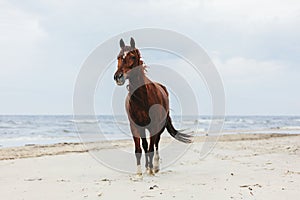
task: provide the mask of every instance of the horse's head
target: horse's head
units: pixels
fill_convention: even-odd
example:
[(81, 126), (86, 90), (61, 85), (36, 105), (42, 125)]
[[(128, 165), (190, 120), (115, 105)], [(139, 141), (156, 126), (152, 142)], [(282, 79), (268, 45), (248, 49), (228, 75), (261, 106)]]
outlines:
[(133, 38), (131, 38), (130, 42), (130, 46), (126, 46), (122, 38), (120, 41), (120, 47), (121, 49), (119, 54), (117, 58), (118, 60), (118, 68), (114, 75), (114, 80), (116, 81), (117, 85), (121, 85), (120, 86), (124, 84), (126, 79), (128, 79), (130, 76), (130, 71), (134, 68), (138, 66), (142, 65), (142, 61), (139, 59), (141, 58), (139, 50), (136, 48), (135, 47), (135, 42)]

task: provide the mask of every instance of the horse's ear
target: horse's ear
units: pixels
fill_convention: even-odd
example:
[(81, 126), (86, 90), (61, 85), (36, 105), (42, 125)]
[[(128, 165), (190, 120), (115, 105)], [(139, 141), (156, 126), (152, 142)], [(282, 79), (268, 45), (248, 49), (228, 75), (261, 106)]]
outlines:
[(122, 38), (120, 41), (120, 46), (122, 50), (125, 46), (125, 44)]
[(135, 42), (133, 38), (131, 37), (130, 43), (131, 47), (131, 48), (135, 48)]

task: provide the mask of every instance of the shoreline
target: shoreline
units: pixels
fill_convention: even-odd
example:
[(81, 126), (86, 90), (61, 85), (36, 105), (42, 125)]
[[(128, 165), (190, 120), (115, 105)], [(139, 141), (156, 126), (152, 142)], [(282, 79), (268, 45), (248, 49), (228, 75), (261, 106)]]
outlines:
[[(126, 147), (133, 147), (133, 141), (130, 139), (126, 139), (122, 140), (115, 140), (107, 141), (91, 142), (86, 144), (80, 143), (61, 143), (41, 145), (37, 144), (29, 144), (24, 146), (12, 147), (8, 147), (0, 148), (0, 160), (12, 160), (26, 158), (30, 158), (46, 156), (51, 156), (67, 154), (72, 153), (83, 153), (96, 150), (97, 151), (99, 150), (116, 148), (121, 146)], [(195, 136), (193, 139), (194, 143), (198, 143), (203, 142), (208, 138), (217, 138), (217, 143), (220, 142), (246, 141), (253, 140), (264, 140), (272, 138), (291, 137), (299, 137), (300, 133), (298, 134), (290, 134), (272, 133), (264, 134), (254, 133), (252, 134), (226, 134), (218, 136)], [(164, 137), (161, 142), (164, 143), (170, 142), (175, 139), (168, 137)]]

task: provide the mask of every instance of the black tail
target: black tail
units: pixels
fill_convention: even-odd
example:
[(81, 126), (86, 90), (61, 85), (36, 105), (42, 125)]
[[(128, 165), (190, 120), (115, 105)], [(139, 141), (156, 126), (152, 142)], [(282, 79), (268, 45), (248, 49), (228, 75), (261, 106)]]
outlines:
[(185, 143), (190, 143), (193, 141), (190, 138), (193, 136), (177, 131), (179, 130), (176, 130), (172, 124), (171, 118), (170, 118), (169, 114), (168, 114), (166, 122), (166, 126), (167, 130), (170, 134), (173, 137), (177, 140), (182, 142)]

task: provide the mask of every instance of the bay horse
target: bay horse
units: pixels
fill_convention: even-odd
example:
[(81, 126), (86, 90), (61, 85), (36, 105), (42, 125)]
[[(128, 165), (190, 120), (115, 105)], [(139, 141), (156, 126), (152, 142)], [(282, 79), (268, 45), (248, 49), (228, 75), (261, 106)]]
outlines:
[[(127, 88), (129, 92), (126, 99), (125, 105), (135, 146), (135, 153), (137, 165), (137, 175), (142, 176), (141, 161), (142, 150), (140, 144), (140, 140), (142, 140), (142, 144), (145, 154), (145, 166), (149, 174), (153, 175), (159, 171), (159, 158), (158, 147), (161, 135), (165, 128), (166, 128), (170, 135), (179, 141), (186, 143), (191, 143), (191, 135), (180, 132), (173, 127), (169, 112), (169, 103), (168, 92), (165, 86), (159, 83), (153, 82), (145, 76), (145, 69), (146, 67), (141, 59), (140, 51), (135, 46), (135, 42), (132, 37), (130, 41), (130, 46), (126, 46), (122, 38), (120, 41), (120, 51), (117, 58), (118, 62), (118, 68), (114, 75), (114, 79), (117, 85), (122, 86), (128, 78), (129, 84)], [(149, 146), (146, 138), (145, 129), (149, 130), (150, 136), (150, 142)], [(154, 153), (154, 145), (155, 147), (155, 156)], [(154, 158), (154, 165), (153, 162), (153, 156)]]

